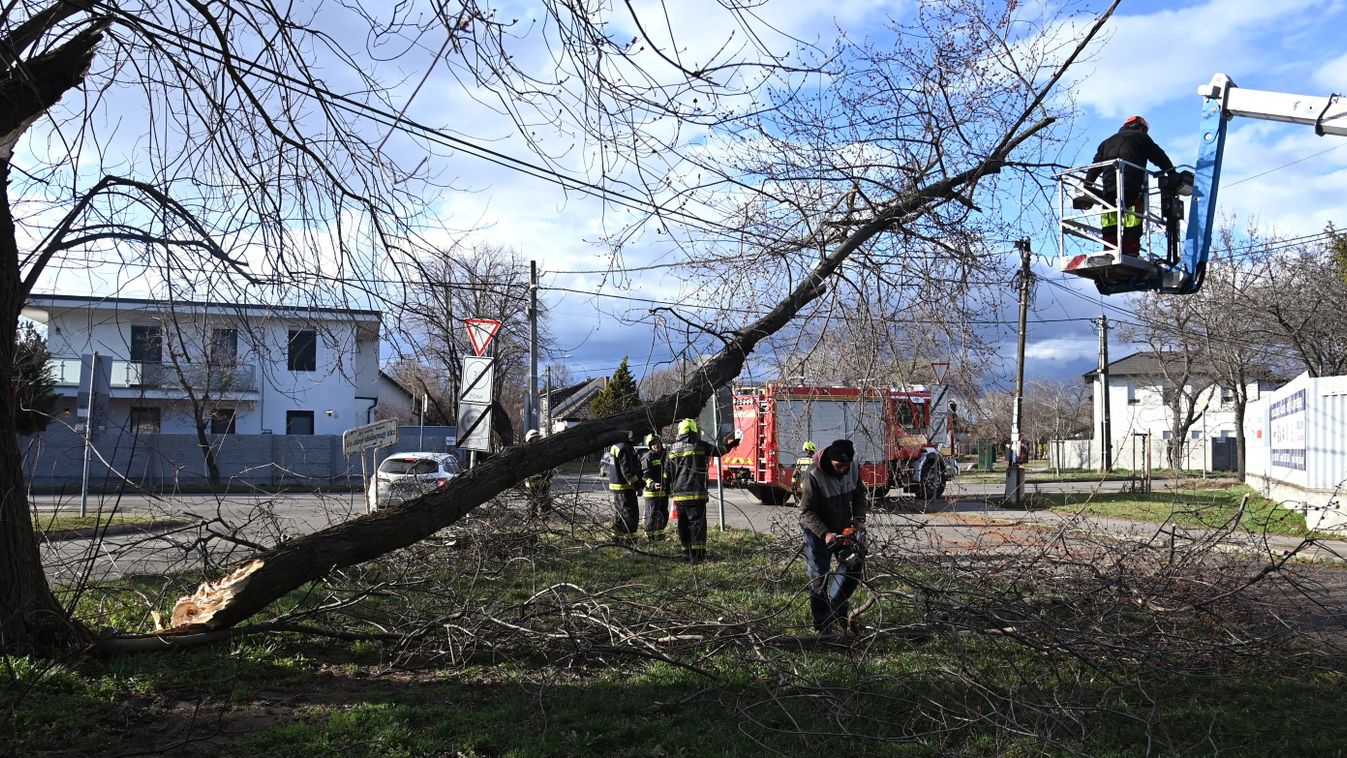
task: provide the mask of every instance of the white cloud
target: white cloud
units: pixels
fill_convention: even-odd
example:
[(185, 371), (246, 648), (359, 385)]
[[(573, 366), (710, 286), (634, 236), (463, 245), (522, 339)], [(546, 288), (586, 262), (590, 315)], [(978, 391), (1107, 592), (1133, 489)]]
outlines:
[(1320, 65), (1314, 76), (1314, 82), (1326, 90), (1342, 94), (1347, 94), (1347, 53)]
[(1252, 78), (1271, 67), (1284, 65), (1283, 49), (1296, 35), (1309, 33), (1324, 23), (1326, 12), (1339, 4), (1328, 0), (1285, 0), (1273, 3), (1262, 0), (1213, 0), (1188, 7), (1133, 15), (1115, 15), (1105, 28), (1107, 35), (1087, 64), (1088, 78), (1077, 81), (1079, 102), (1101, 116), (1113, 119), (1135, 112), (1145, 113), (1170, 100), (1191, 95), (1216, 72), (1228, 73), (1238, 82), (1246, 72)]

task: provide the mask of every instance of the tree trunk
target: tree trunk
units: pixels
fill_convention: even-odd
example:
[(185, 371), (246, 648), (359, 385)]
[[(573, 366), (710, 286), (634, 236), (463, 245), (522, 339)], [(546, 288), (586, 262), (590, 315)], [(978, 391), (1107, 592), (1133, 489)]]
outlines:
[(1244, 432), (1244, 424), (1247, 401), (1247, 391), (1242, 388), (1236, 395), (1236, 403), (1234, 408), (1236, 441), (1236, 470), (1239, 481), (1244, 482), (1246, 478), (1246, 440)]
[(281, 544), (246, 561), (243, 567), (219, 582), (206, 582), (193, 595), (179, 600), (173, 614), (173, 632), (193, 632), (230, 627), (265, 609), (267, 605), (307, 582), (319, 579), (333, 570), (367, 561), (417, 542), (450, 525), (517, 482), (586, 453), (597, 451), (623, 438), (633, 429), (666, 426), (678, 418), (697, 415), (715, 390), (739, 376), (747, 358), (760, 341), (781, 329), (806, 305), (826, 292), (826, 281), (855, 250), (871, 238), (939, 202), (966, 195), (965, 186), (1001, 169), (1011, 150), (1052, 122), (1046, 119), (1016, 135), (1008, 135), (1001, 150), (966, 171), (901, 194), (868, 221), (861, 224), (769, 313), (747, 326), (722, 337), (726, 346), (684, 383), (681, 389), (646, 405), (612, 417), (590, 421), (527, 446), (512, 447), (455, 479), (441, 490), (402, 505), (373, 513)]
[(13, 380), (18, 318), (25, 296), (18, 264), (18, 250), (7, 191), (10, 164), (0, 159), (0, 329), (6, 330), (0, 344), (0, 441), (0, 653), (40, 653), (65, 649), (89, 641), (88, 632), (66, 612), (50, 590), (43, 570), (22, 472), (18, 440), (14, 430), (17, 406)]
[[(0, 653), (53, 652), (88, 642), (89, 634), (58, 602), (48, 584), (42, 566), (22, 472), (17, 436), (14, 432), (17, 407), (13, 390), (17, 320), (32, 285), (19, 268), (19, 251), (8, 191), (12, 149), (29, 125), (49, 109), (67, 91), (82, 82), (107, 21), (96, 21), (54, 49), (45, 49), (20, 59), (46, 30), (54, 28), (81, 10), (76, 3), (53, 2), (12, 29), (0, 42), (6, 54), (0, 62), (0, 133), (0, 330), (0, 382), (0, 502)], [(29, 276), (35, 278), (52, 252), (46, 251), (29, 264)]]
[(221, 487), (221, 476), (215, 450), (212, 446), (207, 433), (207, 421), (202, 417), (203, 413), (200, 409), (194, 409), (194, 422), (197, 438), (197, 442), (205, 463), (210, 487), (212, 491), (219, 491)]

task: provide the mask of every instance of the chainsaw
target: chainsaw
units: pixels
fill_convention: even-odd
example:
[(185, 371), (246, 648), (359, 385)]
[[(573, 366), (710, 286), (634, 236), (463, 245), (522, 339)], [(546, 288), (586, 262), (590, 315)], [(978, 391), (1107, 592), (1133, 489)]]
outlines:
[(848, 527), (828, 545), (828, 549), (834, 554), (838, 561), (849, 569), (853, 570), (859, 567), (864, 558), (865, 550), (864, 545), (856, 528)]

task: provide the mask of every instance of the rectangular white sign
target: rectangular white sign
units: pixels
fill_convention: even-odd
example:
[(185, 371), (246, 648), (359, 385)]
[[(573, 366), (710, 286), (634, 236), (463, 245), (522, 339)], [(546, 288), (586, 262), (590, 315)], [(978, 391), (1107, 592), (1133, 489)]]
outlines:
[(357, 452), (372, 448), (386, 447), (396, 444), (399, 439), (397, 419), (385, 419), (380, 421), (350, 429), (344, 432), (342, 436), (343, 450), (344, 455), (349, 456)]
[(491, 448), (490, 441), (492, 406), (464, 402), (460, 402), (458, 410), (456, 434), (458, 439), (458, 447), (462, 449), (490, 452)]
[(487, 357), (464, 357), (461, 378), (460, 400), (465, 403), (481, 405), (490, 405), (493, 400), (494, 370), (494, 359)]

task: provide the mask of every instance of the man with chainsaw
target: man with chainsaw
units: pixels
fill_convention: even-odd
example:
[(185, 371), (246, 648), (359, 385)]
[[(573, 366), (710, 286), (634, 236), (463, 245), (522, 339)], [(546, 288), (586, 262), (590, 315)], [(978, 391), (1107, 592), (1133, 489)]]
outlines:
[(635, 534), (639, 520), (639, 512), (637, 498), (637, 487), (642, 485), (639, 462), (629, 438), (610, 447), (604, 467), (614, 505), (614, 519), (613, 526), (614, 534), (620, 538), (629, 538)]
[(640, 458), (640, 466), (644, 484), (642, 495), (644, 507), (644, 525), (647, 538), (652, 541), (663, 540), (669, 518), (669, 492), (666, 471), (666, 453), (662, 440), (658, 434), (653, 433), (646, 436), (645, 443), (647, 450)]
[(669, 473), (670, 498), (679, 511), (678, 528), (679, 539), (685, 554), (694, 563), (704, 562), (707, 531), (706, 509), (709, 498), (707, 483), (710, 458), (722, 455), (737, 444), (738, 436), (730, 435), (718, 446), (702, 439), (696, 420), (686, 417), (678, 422), (678, 437), (668, 450), (666, 465)]
[[(851, 440), (841, 439), (833, 442), (815, 454), (814, 464), (803, 477), (799, 517), (804, 539), (804, 552), (810, 584), (810, 605), (814, 627), (822, 636), (835, 637), (846, 633), (851, 622), (848, 618), (848, 600), (860, 582), (864, 561), (865, 539), (864, 533), (868, 502)], [(834, 557), (837, 561), (836, 570), (831, 569)]]
[[(1120, 160), (1126, 162), (1121, 168), (1123, 183), (1122, 191), (1123, 241), (1120, 249), (1123, 254), (1137, 256), (1140, 252), (1143, 206), (1146, 184), (1145, 168), (1149, 162), (1167, 172), (1174, 171), (1174, 165), (1168, 156), (1148, 134), (1148, 122), (1138, 115), (1127, 118), (1118, 132), (1105, 139), (1097, 148), (1093, 162)], [(1117, 171), (1112, 165), (1091, 167), (1085, 177), (1087, 185), (1092, 185), (1098, 176), (1103, 173), (1103, 186), (1100, 196), (1111, 203), (1117, 201)], [(1101, 232), (1106, 245), (1117, 245), (1118, 213), (1106, 211), (1101, 218)]]

